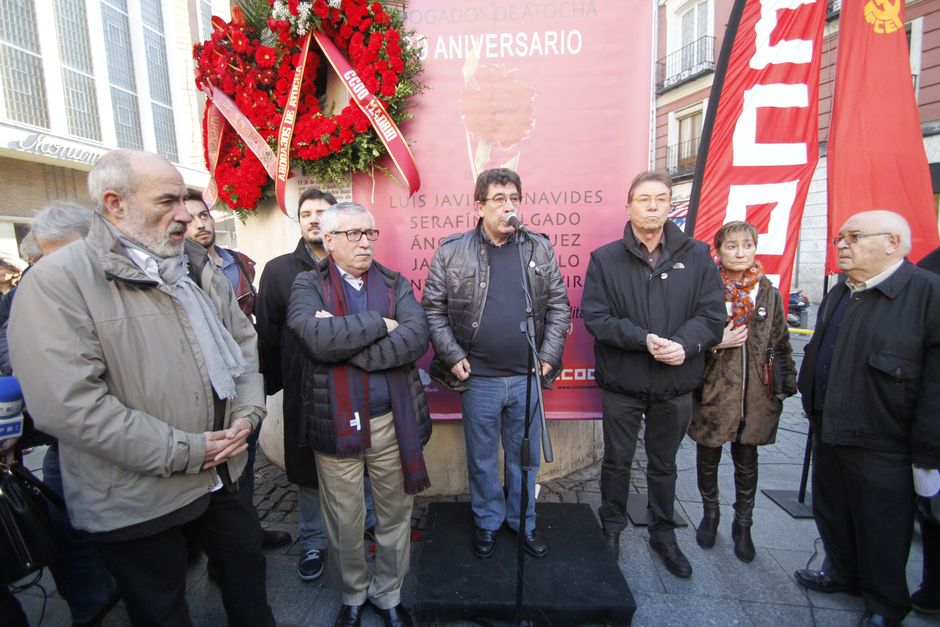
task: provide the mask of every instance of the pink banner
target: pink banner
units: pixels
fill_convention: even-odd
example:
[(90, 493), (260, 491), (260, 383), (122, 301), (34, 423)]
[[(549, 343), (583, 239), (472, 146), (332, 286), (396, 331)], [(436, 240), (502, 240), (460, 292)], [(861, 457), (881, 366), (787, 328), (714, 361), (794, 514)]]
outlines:
[[(624, 206), (630, 178), (647, 167), (650, 128), (652, 41), (653, 3), (648, 0), (561, 1), (507, 0), (498, 3), (457, 0), (409, 0), (406, 21), (423, 47), (426, 93), (416, 99), (415, 118), (402, 125), (422, 174), (421, 192), (411, 196), (382, 174), (354, 177), (354, 200), (374, 209), (382, 235), (376, 246), (376, 259), (409, 277), (420, 299), (428, 266), (442, 237), (474, 228), (477, 220), (473, 199), (474, 178), (483, 169), (506, 166), (520, 172), (524, 199), (518, 214), (532, 230), (546, 234), (554, 246), (572, 305), (573, 330), (566, 344), (563, 373), (545, 399), (548, 418), (600, 418), (600, 397), (593, 378), (593, 341), (584, 328), (581, 312), (582, 285), (591, 250), (621, 236), (626, 217)], [(435, 419), (460, 419), (459, 397), (435, 382), (427, 388)], [(427, 371), (430, 353), (418, 363)]]

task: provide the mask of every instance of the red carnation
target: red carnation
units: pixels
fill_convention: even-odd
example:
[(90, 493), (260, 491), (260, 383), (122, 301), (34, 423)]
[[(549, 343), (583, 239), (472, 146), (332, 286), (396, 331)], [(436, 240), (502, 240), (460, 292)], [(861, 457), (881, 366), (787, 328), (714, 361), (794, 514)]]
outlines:
[(366, 18), (361, 21), (358, 27), (360, 31), (366, 32), (371, 26), (373, 20), (370, 18)]
[(234, 31), (231, 35), (232, 47), (239, 52), (244, 52), (248, 49), (250, 42), (243, 32), (239, 31)]
[(332, 136), (329, 140), (329, 146), (331, 150), (336, 151), (340, 150), (342, 147), (342, 140), (337, 136)]
[(313, 9), (316, 15), (322, 19), (326, 19), (329, 14), (329, 8), (324, 0), (315, 0), (313, 4)]
[(265, 68), (269, 68), (273, 67), (276, 61), (276, 53), (273, 48), (266, 46), (260, 46), (256, 49), (254, 57), (259, 67)]
[(294, 16), (299, 16), (299, 0), (288, 0), (288, 6), (290, 14)]

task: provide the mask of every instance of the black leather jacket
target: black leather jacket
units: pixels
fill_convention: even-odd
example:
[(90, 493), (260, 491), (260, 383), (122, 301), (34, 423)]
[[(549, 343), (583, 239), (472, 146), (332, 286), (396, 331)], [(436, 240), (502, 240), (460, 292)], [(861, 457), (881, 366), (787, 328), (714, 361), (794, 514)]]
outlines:
[[(464, 391), (468, 382), (457, 379), (451, 372), (452, 366), (467, 356), (467, 349), (475, 337), (482, 315), (489, 283), (489, 266), (482, 233), (482, 226), (478, 223), (476, 229), (444, 238), (435, 254), (424, 287), (422, 304), (428, 316), (435, 355), (430, 368), (430, 375), (452, 390)], [(570, 307), (564, 282), (552, 247), (546, 237), (531, 233), (524, 244), (529, 278), (532, 291), (537, 344), (540, 358), (552, 365), (552, 371), (543, 380), (543, 386), (549, 388), (552, 380), (560, 373), (565, 339), (570, 327)]]

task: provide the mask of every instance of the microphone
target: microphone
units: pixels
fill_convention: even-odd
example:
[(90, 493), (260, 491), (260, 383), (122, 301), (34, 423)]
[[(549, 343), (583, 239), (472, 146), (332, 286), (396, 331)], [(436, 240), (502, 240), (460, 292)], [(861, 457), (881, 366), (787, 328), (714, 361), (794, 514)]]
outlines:
[(504, 215), (503, 220), (517, 232), (523, 232), (527, 233), (529, 232), (527, 228), (521, 221), (518, 216), (515, 212), (509, 212)]
[(0, 441), (21, 436), (23, 428), (23, 398), (20, 386), (16, 376), (0, 376)]

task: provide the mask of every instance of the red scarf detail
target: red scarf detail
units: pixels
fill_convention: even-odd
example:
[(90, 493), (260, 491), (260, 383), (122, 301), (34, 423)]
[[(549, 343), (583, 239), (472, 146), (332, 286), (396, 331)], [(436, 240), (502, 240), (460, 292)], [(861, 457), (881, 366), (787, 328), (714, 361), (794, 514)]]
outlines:
[(728, 320), (733, 320), (734, 329), (746, 325), (754, 309), (754, 303), (749, 295), (764, 273), (763, 266), (759, 260), (755, 259), (754, 263), (749, 269), (745, 271), (740, 279), (733, 279), (727, 275), (724, 267), (719, 264), (719, 268), (724, 290), (725, 302), (731, 304)]

